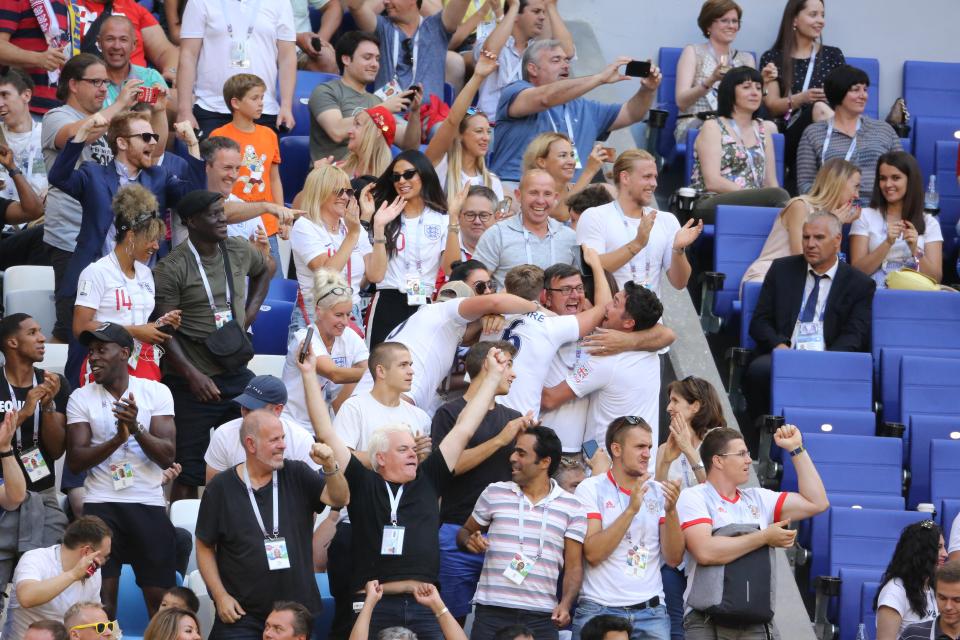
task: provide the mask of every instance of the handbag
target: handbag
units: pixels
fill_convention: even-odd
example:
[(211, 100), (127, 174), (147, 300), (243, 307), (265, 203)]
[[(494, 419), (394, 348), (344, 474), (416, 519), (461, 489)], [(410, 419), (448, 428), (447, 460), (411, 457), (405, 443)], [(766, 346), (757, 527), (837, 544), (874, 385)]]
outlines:
[(896, 132), (899, 138), (909, 138), (911, 129), (909, 125), (910, 115), (905, 102), (904, 98), (900, 97), (894, 103), (890, 110), (885, 120)]
[(205, 338), (204, 343), (207, 348), (216, 358), (227, 371), (242, 369), (254, 357), (254, 350), (246, 332), (236, 319), (237, 314), (234, 308), (235, 295), (228, 251), (225, 243), (220, 243), (219, 247), (224, 261), (226, 282), (230, 295), (230, 304), (233, 318)]

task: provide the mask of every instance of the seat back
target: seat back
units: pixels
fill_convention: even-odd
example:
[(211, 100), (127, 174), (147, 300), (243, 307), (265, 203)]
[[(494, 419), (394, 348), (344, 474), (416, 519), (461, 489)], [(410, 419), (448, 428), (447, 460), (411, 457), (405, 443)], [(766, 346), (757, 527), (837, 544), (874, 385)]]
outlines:
[(749, 333), (749, 328), (759, 297), (762, 286), (761, 282), (747, 282), (743, 284), (741, 295), (740, 346), (743, 348), (752, 350), (756, 345)]
[(781, 415), (785, 407), (807, 407), (870, 410), (872, 403), (872, 362), (869, 354), (845, 352), (820, 352), (779, 349), (772, 353), (771, 396), (771, 407), (774, 414)]
[(935, 439), (930, 442), (930, 462), (929, 469), (931, 501), (934, 505), (942, 503), (943, 500), (960, 498), (960, 441), (956, 440)]
[(714, 313), (722, 317), (729, 317), (733, 301), (739, 298), (740, 283), (747, 268), (759, 256), (776, 218), (780, 210), (772, 207), (755, 207), (731, 205), (717, 206), (714, 247), (714, 271), (727, 274), (722, 289), (716, 292)]
[(948, 541), (958, 535), (960, 524), (960, 499), (945, 499), (937, 507), (939, 514), (939, 520), (945, 541)]
[(282, 378), (283, 370), (286, 358), (284, 355), (256, 354), (247, 366), (254, 375), (272, 375), (278, 378)]
[(281, 301), (296, 302), (299, 286), (298, 281), (294, 279), (280, 278), (275, 278), (270, 280), (268, 291), (265, 299), (273, 301)]
[(935, 156), (935, 146), (938, 141), (953, 139), (954, 132), (960, 129), (960, 115), (954, 115), (949, 117), (929, 116), (917, 116), (912, 122), (913, 147), (912, 152), (916, 159), (923, 175), (925, 188), (930, 175), (934, 174)]
[(878, 59), (874, 58), (845, 57), (847, 64), (862, 70), (867, 74), (870, 82), (868, 100), (865, 109), (865, 115), (875, 119), (879, 118), (880, 75), (880, 64)]
[(926, 292), (882, 289), (876, 292), (873, 302), (871, 334), (872, 338), (872, 353), (875, 367), (879, 368), (881, 349), (889, 347), (946, 349), (960, 349), (960, 296), (946, 295), (941, 292)]
[(37, 290), (24, 289), (12, 290), (5, 290), (3, 297), (3, 307), (5, 316), (17, 313), (25, 313), (30, 315), (39, 325), (45, 336), (51, 337), (56, 320), (55, 296), (53, 288)]
[[(937, 177), (937, 186), (940, 197), (940, 210), (939, 221), (944, 240), (943, 250), (944, 256), (949, 258), (953, 256), (957, 247), (957, 239), (956, 226), (960, 216), (960, 184), (956, 181), (959, 142), (955, 140), (940, 140), (935, 142), (934, 165), (934, 172)], [(943, 275), (947, 281), (953, 280), (949, 271)]]
[(901, 422), (908, 425), (912, 416), (933, 415), (960, 415), (960, 358), (944, 358), (913, 356), (907, 355), (901, 359), (900, 397), (901, 401)]
[(860, 614), (859, 623), (864, 624), (865, 628), (869, 630), (876, 628), (876, 612), (873, 607), (874, 601), (880, 588), (880, 581), (867, 581), (862, 583), (861, 587), (860, 604)]
[(215, 608), (211, 597), (203, 580), (199, 570), (195, 570), (190, 573), (185, 581), (184, 585), (190, 588), (197, 596), (200, 605), (197, 614), (198, 620), (204, 640), (208, 640), (214, 623), (215, 613)]
[(837, 623), (840, 627), (839, 640), (855, 640), (860, 618), (860, 612), (862, 585), (869, 582), (879, 582), (882, 576), (883, 568), (875, 569), (866, 569), (844, 568), (839, 571), (839, 575), (842, 581), (837, 611)]
[(808, 407), (792, 407), (788, 406), (783, 408), (783, 416), (787, 424), (792, 424), (798, 427), (803, 433), (828, 433), (861, 436), (874, 436), (876, 432), (876, 416), (871, 410), (862, 410)]
[(934, 62), (908, 60), (903, 63), (903, 94), (910, 112), (913, 116), (928, 116), (951, 117), (960, 112), (960, 63)]
[[(830, 433), (807, 433), (803, 439), (804, 447), (808, 450), (828, 493), (832, 491), (863, 496), (875, 494), (889, 495), (900, 498), (902, 491), (902, 441), (897, 438), (883, 438), (872, 436), (845, 435)], [(782, 491), (798, 491), (798, 478), (793, 464), (785, 463), (781, 486)]]
[(902, 357), (906, 355), (942, 357), (960, 357), (960, 351), (934, 347), (919, 348), (913, 347), (885, 347), (880, 351), (879, 376), (878, 387), (884, 421), (898, 422), (901, 418), (900, 403), (900, 373)]
[(295, 303), (280, 301), (266, 301), (261, 306), (252, 327), (253, 337), (252, 341), (255, 354), (262, 354), (285, 355), (287, 351), (287, 339), (291, 316)]
[(323, 607), (319, 617), (315, 619), (312, 637), (313, 640), (327, 640), (331, 631), (335, 609), (335, 602), (330, 591), (328, 573), (316, 573), (315, 578), (321, 596)]
[[(691, 182), (691, 176), (694, 165), (694, 144), (699, 133), (699, 128), (695, 128), (687, 131), (687, 137), (686, 146), (684, 150), (684, 161), (685, 159), (683, 174), (684, 186), (688, 186)], [(777, 176), (779, 185), (783, 185), (784, 181), (784, 159), (785, 139), (783, 135), (779, 133), (774, 133), (772, 137), (774, 144)]]
[(279, 167), (279, 171), (284, 194), (288, 204), (292, 202), (295, 195), (302, 190), (307, 176), (312, 167), (310, 156), (308, 135), (288, 135), (279, 140), (279, 145), (282, 162)]
[(658, 65), (663, 75), (657, 93), (658, 108), (668, 111), (669, 116), (660, 138), (659, 152), (664, 158), (669, 160), (673, 153), (676, 145), (674, 133), (678, 109), (675, 100), (676, 72), (679, 59), (683, 48), (669, 47), (660, 47), (658, 57)]
[(907, 458), (912, 477), (907, 498), (908, 508), (916, 508), (917, 503), (934, 502), (931, 498), (930, 481), (929, 477), (931, 442), (938, 439), (960, 440), (960, 415), (913, 415), (911, 419), (906, 442), (909, 452)]
[(193, 544), (188, 562), (187, 569), (188, 573), (197, 569), (195, 532), (199, 509), (200, 499), (182, 499), (176, 501), (171, 504), (169, 516), (171, 521), (174, 526), (184, 529), (190, 533)]
[(51, 291), (55, 289), (54, 267), (47, 266), (25, 265), (16, 265), (8, 268), (3, 272), (3, 288), (4, 292), (20, 290), (47, 290)]

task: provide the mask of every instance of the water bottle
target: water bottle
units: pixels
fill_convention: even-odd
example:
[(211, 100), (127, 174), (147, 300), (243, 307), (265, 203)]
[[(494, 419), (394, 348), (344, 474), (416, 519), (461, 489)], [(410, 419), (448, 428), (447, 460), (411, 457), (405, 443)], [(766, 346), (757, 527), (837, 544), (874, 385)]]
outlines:
[(929, 179), (928, 188), (925, 194), (924, 203), (924, 212), (934, 216), (938, 215), (940, 211), (939, 202), (939, 195), (936, 188), (936, 175), (931, 175)]
[(858, 627), (857, 635), (856, 636), (856, 640), (868, 640), (868, 636), (867, 636), (864, 623), (860, 623)]

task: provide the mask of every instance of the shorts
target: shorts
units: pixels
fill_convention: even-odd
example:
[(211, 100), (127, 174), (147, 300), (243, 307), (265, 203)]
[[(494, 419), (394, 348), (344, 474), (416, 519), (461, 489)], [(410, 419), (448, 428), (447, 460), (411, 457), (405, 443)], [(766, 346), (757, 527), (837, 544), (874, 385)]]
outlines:
[(142, 587), (172, 588), (176, 583), (176, 533), (164, 507), (130, 503), (85, 503), (83, 515), (94, 515), (103, 519), (112, 530), (111, 552), (109, 560), (101, 567), (101, 574), (104, 579), (119, 578), (123, 564), (129, 564), (133, 568), (137, 585)]

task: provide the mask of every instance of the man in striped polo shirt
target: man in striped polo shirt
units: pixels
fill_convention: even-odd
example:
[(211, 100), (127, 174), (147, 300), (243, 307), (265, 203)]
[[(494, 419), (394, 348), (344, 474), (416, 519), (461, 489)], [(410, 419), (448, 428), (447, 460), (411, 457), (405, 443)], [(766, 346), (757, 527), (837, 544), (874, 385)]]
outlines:
[[(499, 629), (513, 624), (524, 624), (533, 631), (535, 640), (557, 640), (558, 630), (571, 622), (570, 612), (576, 600), (582, 579), (582, 545), (586, 532), (586, 519), (580, 500), (562, 489), (551, 477), (559, 465), (562, 452), (561, 440), (551, 428), (536, 425), (518, 436), (514, 451), (510, 458), (512, 481), (492, 483), (482, 493), (472, 514), (458, 534), (458, 545), (475, 553), (486, 552), (475, 600), (476, 608), (471, 640), (492, 640)], [(561, 567), (564, 571), (561, 601), (557, 600), (557, 583)], [(484, 539), (481, 531), (487, 531), (488, 537)]]
[(936, 618), (923, 622), (910, 625), (901, 633), (900, 640), (958, 640), (960, 636), (960, 561), (952, 560), (937, 569), (935, 575), (934, 588), (939, 614)]

